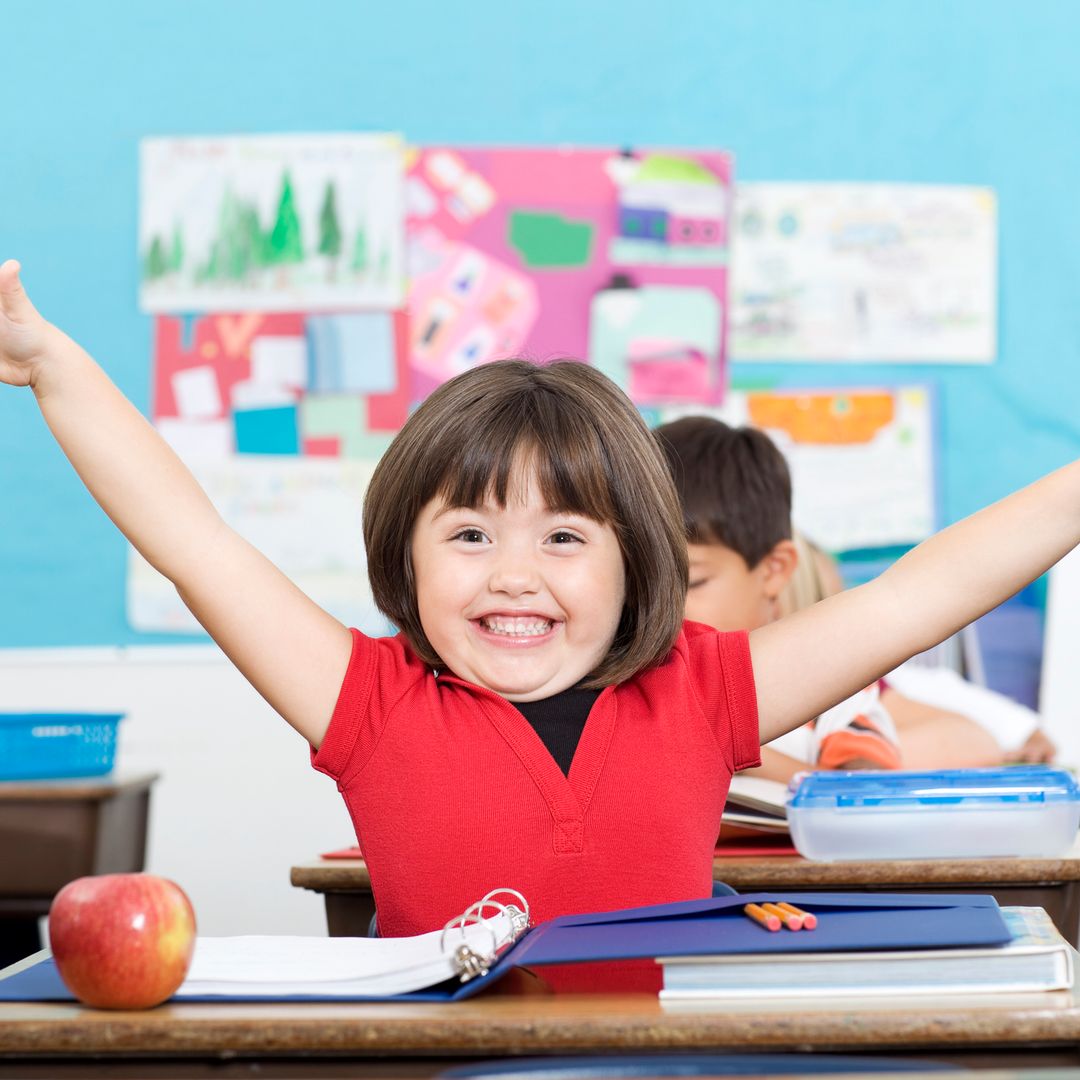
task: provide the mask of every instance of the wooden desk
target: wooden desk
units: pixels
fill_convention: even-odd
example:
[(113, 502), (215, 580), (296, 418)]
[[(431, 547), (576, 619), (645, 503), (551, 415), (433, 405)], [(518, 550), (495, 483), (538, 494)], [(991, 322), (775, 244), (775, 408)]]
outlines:
[[(798, 856), (728, 857), (714, 859), (714, 877), (741, 892), (782, 890), (811, 892), (857, 890), (888, 892), (991, 893), (1004, 905), (1040, 906), (1046, 909), (1064, 936), (1076, 947), (1080, 930), (1080, 841), (1066, 856), (1050, 859), (1011, 858), (959, 860), (902, 860), (838, 863), (811, 862)], [(374, 908), (368, 871), (362, 860), (319, 860), (292, 867), (291, 884), (324, 894), (330, 936), (365, 936)]]
[(0, 782), (0, 967), (40, 949), (36, 920), (47, 913), (53, 896), (67, 882), (83, 875), (140, 871), (144, 864), (150, 789), (158, 774), (64, 780)]
[[(799, 1002), (726, 1002), (721, 1005), (665, 1007), (652, 995), (556, 995), (500, 992), (498, 987), (478, 998), (451, 1004), (205, 1004), (169, 1005), (143, 1012), (100, 1012), (64, 1004), (0, 1004), (0, 1077), (8, 1067), (21, 1075), (102, 1075), (103, 1065), (139, 1058), (138, 1072), (109, 1071), (109, 1075), (177, 1075), (175, 1057), (185, 1058), (183, 1076), (241, 1075), (223, 1070), (246, 1063), (245, 1076), (260, 1062), (267, 1076), (430, 1076), (449, 1064), (470, 1059), (529, 1055), (667, 1052), (826, 1052), (927, 1058), (947, 1063), (1002, 1068), (1037, 1065), (1080, 1066), (1080, 995), (1066, 991), (1034, 995), (860, 999), (817, 998)], [(35, 1060), (46, 1071), (27, 1071)], [(73, 1054), (94, 1061), (63, 1060)]]

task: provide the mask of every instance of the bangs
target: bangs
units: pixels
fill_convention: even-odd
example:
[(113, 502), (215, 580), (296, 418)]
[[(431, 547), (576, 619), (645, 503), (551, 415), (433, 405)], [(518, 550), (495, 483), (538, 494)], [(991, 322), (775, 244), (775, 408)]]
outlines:
[(451, 436), (433, 447), (423, 503), (438, 496), (450, 507), (478, 508), (490, 500), (502, 508), (531, 481), (536, 483), (544, 502), (550, 511), (576, 513), (601, 523), (613, 523), (617, 517), (612, 464), (604, 443), (591, 420), (565, 400), (546, 393), (535, 393), (511, 403), (493, 404), (488, 415), (463, 438)]

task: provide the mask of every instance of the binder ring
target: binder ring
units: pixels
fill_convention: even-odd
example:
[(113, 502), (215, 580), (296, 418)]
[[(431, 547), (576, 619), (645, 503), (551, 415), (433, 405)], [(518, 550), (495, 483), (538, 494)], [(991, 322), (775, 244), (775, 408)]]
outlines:
[[(454, 965), (462, 982), (487, 973), (497, 956), (499, 949), (517, 938), (529, 925), (528, 903), (520, 893), (511, 889), (496, 889), (473, 904), (460, 915), (452, 919), (444, 926), (440, 940), (440, 948), (447, 951), (447, 935), (456, 930), (464, 937), (467, 926), (480, 925), (491, 935), (492, 941), (490, 952), (481, 951), (467, 943), (463, 943), (454, 950)], [(506, 939), (501, 941), (491, 919), (501, 914), (506, 916), (510, 923), (510, 933)], [(495, 897), (507, 895), (520, 901), (521, 907), (513, 903), (503, 903)], [(489, 909), (494, 909), (492, 914), (486, 914)]]

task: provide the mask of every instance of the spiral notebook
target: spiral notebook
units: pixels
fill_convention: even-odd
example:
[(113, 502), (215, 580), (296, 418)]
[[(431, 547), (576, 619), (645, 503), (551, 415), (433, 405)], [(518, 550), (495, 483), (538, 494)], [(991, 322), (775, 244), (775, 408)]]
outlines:
[[(516, 966), (537, 967), (675, 956), (846, 951), (917, 948), (960, 948), (1003, 945), (1012, 939), (993, 896), (985, 895), (817, 893), (746, 894), (590, 914), (562, 916), (528, 929), (528, 906), (520, 895), (506, 890), (490, 894), (440, 931), (413, 938), (371, 939), (300, 939), (304, 946), (287, 945), (275, 953), (252, 941), (228, 954), (229, 945), (215, 955), (206, 952), (177, 996), (186, 1001), (255, 1001), (370, 1000), (450, 1001), (471, 997)], [(72, 1001), (50, 958), (0, 977), (0, 1001)], [(813, 933), (769, 933), (743, 914), (743, 904), (781, 899), (817, 913), (820, 922)], [(368, 966), (349, 966), (349, 957)], [(317, 942), (307, 957), (299, 955)]]

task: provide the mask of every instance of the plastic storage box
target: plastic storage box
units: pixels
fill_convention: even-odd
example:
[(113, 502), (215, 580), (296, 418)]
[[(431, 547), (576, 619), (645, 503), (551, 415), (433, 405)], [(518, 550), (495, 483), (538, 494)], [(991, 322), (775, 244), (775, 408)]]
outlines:
[(115, 756), (117, 725), (124, 714), (76, 713), (0, 713), (0, 780), (42, 779), (99, 776), (112, 771)]
[(821, 861), (1028, 856), (1053, 857), (1065, 853), (1075, 841), (1080, 820), (1080, 788), (1069, 772), (1044, 766), (1013, 766), (1001, 768), (882, 772), (818, 772), (802, 779), (786, 809), (793, 843), (804, 857)]

